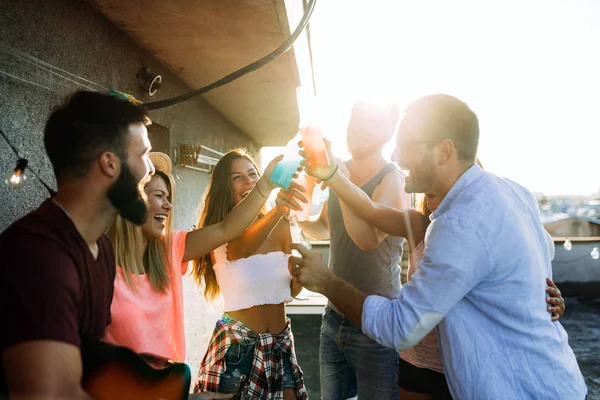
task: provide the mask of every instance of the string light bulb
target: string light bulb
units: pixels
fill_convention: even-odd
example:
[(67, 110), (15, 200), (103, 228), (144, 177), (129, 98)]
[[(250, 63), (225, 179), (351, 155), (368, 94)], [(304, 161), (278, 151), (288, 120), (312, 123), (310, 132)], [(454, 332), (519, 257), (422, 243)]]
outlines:
[(570, 239), (566, 239), (568, 240), (565, 240), (564, 245), (563, 244), (565, 250), (567, 251), (571, 251), (572, 249), (572, 243)]
[(26, 168), (28, 163), (27, 159), (21, 158), (17, 161), (16, 167), (12, 170), (7, 172), (5, 182), (10, 189), (16, 189), (20, 188), (25, 185), (27, 177), (25, 173)]
[(592, 259), (596, 260), (600, 258), (600, 251), (598, 247), (594, 247), (590, 254), (590, 255), (592, 258)]

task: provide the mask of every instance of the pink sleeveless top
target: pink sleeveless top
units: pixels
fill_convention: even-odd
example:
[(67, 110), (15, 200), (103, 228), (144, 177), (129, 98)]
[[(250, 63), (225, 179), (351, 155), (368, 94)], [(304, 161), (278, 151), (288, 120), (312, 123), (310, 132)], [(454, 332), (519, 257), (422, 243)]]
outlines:
[[(420, 368), (425, 368), (444, 373), (442, 365), (438, 340), (437, 328), (435, 328), (430, 332), (416, 345), (410, 349), (400, 353), (400, 357), (404, 360), (413, 365)], [(422, 241), (409, 253), (408, 272), (409, 282), (413, 274), (419, 267), (420, 262), (423, 258), (424, 252), (424, 241)]]
[(130, 287), (123, 278), (123, 270), (117, 266), (117, 275), (114, 285), (114, 294), (111, 307), (111, 323), (106, 329), (106, 340), (111, 343), (127, 347), (138, 353), (147, 353), (184, 363), (186, 354), (184, 333), (182, 276), (187, 272), (188, 262), (181, 262), (185, 251), (185, 241), (188, 231), (173, 231), (171, 238), (171, 264), (169, 269), (170, 281), (170, 288), (164, 293), (159, 293), (153, 290), (146, 275), (133, 275), (135, 288)]

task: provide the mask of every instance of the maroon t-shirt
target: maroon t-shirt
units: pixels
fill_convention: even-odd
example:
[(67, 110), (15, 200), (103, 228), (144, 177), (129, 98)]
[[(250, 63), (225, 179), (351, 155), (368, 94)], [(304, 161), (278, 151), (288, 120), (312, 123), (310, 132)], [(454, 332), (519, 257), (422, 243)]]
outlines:
[[(53, 340), (72, 344), (81, 348), (84, 343), (97, 341), (104, 337), (105, 329), (110, 322), (110, 312), (116, 268), (113, 248), (104, 234), (98, 241), (98, 258), (94, 258), (87, 244), (65, 212), (49, 199), (36, 210), (11, 225), (0, 236), (0, 309), (2, 324), (0, 331), (0, 354), (13, 345), (30, 340)], [(7, 391), (3, 365), (0, 361), (0, 399)]]

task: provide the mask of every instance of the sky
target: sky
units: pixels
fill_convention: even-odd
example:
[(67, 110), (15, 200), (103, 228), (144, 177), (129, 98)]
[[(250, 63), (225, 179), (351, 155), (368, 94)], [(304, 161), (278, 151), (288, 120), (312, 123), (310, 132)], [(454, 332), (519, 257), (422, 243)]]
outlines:
[[(600, 192), (600, 0), (449, 1), (359, 0), (318, 0), (310, 24), (319, 120), (325, 136), (332, 140), (335, 154), (348, 159), (345, 141), (346, 127), (352, 102), (359, 98), (397, 102), (402, 107), (412, 100), (427, 94), (446, 93), (464, 100), (479, 116), (481, 133), (478, 156), (486, 169), (521, 183), (531, 191), (549, 194), (588, 194)], [(384, 152), (391, 154), (392, 144)]]

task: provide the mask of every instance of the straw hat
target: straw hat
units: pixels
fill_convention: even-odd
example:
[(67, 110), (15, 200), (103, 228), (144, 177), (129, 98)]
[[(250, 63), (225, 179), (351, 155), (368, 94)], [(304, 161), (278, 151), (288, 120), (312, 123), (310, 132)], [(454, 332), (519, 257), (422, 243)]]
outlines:
[(154, 166), (156, 170), (160, 171), (166, 174), (170, 182), (171, 188), (171, 194), (170, 192), (171, 199), (171, 203), (174, 203), (175, 199), (175, 180), (171, 172), (172, 170), (172, 163), (170, 158), (167, 154), (160, 152), (150, 152), (149, 157)]
[(156, 169), (167, 174), (171, 174), (172, 168), (172, 163), (170, 158), (167, 154), (160, 152), (149, 152), (149, 157), (155, 168)]

